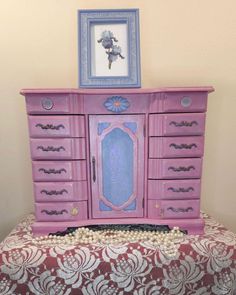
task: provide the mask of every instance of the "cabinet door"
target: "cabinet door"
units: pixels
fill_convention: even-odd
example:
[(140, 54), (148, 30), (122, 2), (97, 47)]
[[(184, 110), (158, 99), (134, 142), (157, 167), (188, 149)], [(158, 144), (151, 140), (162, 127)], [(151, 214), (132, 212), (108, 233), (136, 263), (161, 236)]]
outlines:
[(92, 210), (93, 218), (108, 218), (131, 217), (143, 217), (144, 169), (144, 115), (91, 115), (89, 119), (90, 129), (90, 149), (91, 171), (92, 201)]

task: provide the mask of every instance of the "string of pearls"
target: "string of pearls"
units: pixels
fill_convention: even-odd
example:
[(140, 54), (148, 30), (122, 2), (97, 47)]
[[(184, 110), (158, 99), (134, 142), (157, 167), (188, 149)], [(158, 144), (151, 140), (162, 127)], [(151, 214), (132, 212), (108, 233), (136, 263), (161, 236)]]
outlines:
[(146, 242), (150, 244), (155, 247), (159, 248), (165, 251), (169, 256), (175, 255), (178, 248), (178, 244), (181, 239), (184, 235), (179, 229), (178, 227), (175, 227), (168, 232), (149, 231), (141, 230), (114, 230), (109, 229), (99, 230), (95, 231), (84, 227), (80, 227), (75, 231), (64, 236), (57, 236), (53, 235), (36, 237), (32, 240), (39, 245), (61, 245), (90, 244), (94, 244), (113, 245), (131, 242), (131, 243), (140, 242)]

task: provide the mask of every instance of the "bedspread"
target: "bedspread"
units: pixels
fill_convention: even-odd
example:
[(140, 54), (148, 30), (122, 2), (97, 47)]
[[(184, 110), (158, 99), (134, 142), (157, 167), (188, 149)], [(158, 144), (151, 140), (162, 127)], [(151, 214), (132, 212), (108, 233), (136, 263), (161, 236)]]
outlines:
[(173, 257), (168, 255), (164, 248), (158, 247), (146, 241), (121, 243), (112, 245), (86, 243), (88, 244), (65, 245), (61, 244), (53, 245), (48, 244), (38, 245), (31, 235), (31, 225), (34, 219), (34, 215), (29, 215), (21, 222), (15, 228), (0, 245), (0, 295), (25, 295), (29, 294), (56, 295), (82, 294), (89, 295), (119, 295), (132, 294), (136, 295), (177, 294), (181, 295), (190, 294), (206, 295), (211, 294), (235, 294), (236, 284), (236, 234), (229, 231), (212, 218), (203, 213), (205, 221), (205, 235), (186, 235), (178, 241), (176, 255)]

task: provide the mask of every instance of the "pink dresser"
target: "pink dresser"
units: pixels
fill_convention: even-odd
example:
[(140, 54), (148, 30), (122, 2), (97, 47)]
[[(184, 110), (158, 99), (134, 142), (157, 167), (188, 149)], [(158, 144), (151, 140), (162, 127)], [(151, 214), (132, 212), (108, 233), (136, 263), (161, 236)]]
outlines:
[(202, 162), (204, 147), (205, 116), (208, 93), (213, 91), (213, 87), (190, 87), (186, 88), (136, 89), (25, 89), (20, 92), (25, 96), (28, 116), (32, 164), (36, 221), (33, 226), (35, 235), (51, 233), (64, 230), (69, 227), (97, 224), (138, 224), (142, 223), (178, 226), (192, 234), (203, 233), (203, 221), (200, 217), (200, 205)]

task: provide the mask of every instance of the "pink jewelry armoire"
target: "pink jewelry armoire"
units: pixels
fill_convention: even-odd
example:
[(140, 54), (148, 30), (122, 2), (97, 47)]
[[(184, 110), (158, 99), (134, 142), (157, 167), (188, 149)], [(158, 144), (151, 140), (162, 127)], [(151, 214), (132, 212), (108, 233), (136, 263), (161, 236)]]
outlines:
[(205, 117), (208, 93), (213, 91), (213, 87), (188, 87), (185, 88), (134, 89), (25, 89), (20, 92), (25, 96), (28, 116), (34, 191), (36, 221), (33, 225), (33, 232), (37, 235), (53, 233), (65, 230), (70, 227), (99, 224), (152, 224), (177, 226), (191, 234), (199, 234), (203, 232), (203, 221), (200, 216), (200, 206), (202, 161), (204, 146)]

